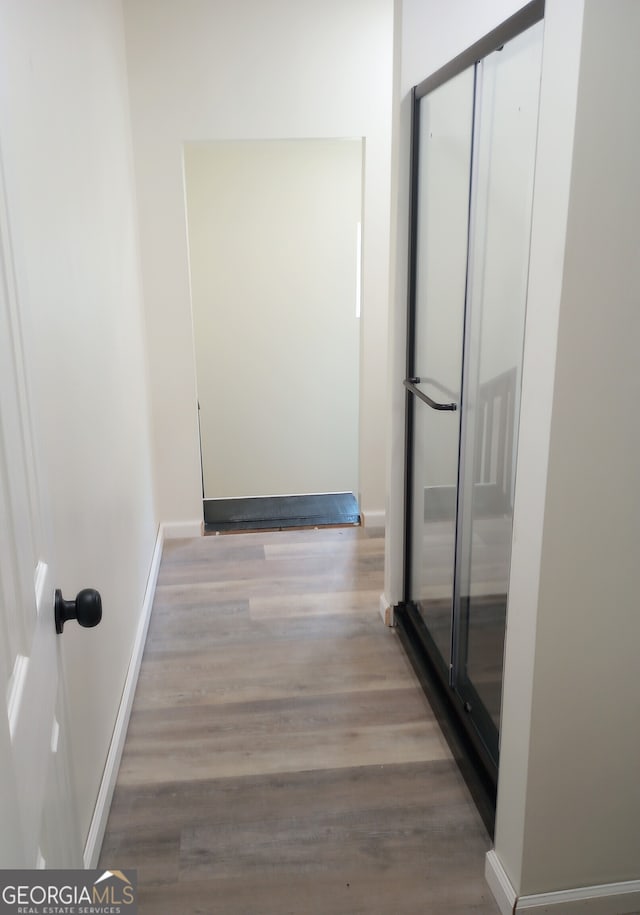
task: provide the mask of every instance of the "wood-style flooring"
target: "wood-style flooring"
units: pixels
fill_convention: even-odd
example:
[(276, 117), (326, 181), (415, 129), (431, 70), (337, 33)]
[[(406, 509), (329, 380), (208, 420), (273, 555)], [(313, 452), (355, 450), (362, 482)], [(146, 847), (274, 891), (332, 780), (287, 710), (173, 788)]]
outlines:
[(346, 528), (231, 535), (166, 543), (136, 697), (99, 866), (137, 869), (141, 915), (427, 915), (498, 913), (482, 874), (489, 838), (394, 631), (385, 627), (379, 614), (384, 545), (380, 532)]

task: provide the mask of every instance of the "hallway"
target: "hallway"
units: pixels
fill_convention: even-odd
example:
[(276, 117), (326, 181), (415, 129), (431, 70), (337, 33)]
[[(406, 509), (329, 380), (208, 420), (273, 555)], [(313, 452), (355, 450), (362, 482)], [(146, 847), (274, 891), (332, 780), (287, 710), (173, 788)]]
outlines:
[(138, 868), (140, 911), (144, 915), (333, 913), (387, 915), (497, 913), (482, 872), (489, 838), (394, 632), (383, 626), (378, 611), (385, 548), (381, 530), (356, 528), (232, 535), (166, 542), (145, 653), (100, 864), (109, 868)]

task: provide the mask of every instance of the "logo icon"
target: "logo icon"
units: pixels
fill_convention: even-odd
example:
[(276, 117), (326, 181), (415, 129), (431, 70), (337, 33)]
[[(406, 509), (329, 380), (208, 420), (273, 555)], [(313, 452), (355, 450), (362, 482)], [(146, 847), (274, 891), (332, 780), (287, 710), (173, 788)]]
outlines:
[(119, 870), (112, 871), (106, 870), (99, 878), (94, 881), (94, 885), (98, 884), (109, 878), (114, 877), (131, 886), (131, 881), (127, 878), (123, 872)]

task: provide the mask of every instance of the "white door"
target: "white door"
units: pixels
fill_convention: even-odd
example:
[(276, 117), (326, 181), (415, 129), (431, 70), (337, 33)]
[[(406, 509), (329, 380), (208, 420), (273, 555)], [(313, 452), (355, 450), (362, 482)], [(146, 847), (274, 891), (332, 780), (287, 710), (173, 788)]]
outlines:
[(15, 291), (10, 238), (4, 187), (0, 185), (0, 668), (6, 712), (0, 714), (0, 867), (82, 867), (79, 832), (74, 811), (68, 758), (63, 679), (60, 670), (60, 647), (54, 621), (55, 567), (46, 525), (45, 481), (38, 475), (37, 440), (29, 407), (28, 375), (19, 307)]

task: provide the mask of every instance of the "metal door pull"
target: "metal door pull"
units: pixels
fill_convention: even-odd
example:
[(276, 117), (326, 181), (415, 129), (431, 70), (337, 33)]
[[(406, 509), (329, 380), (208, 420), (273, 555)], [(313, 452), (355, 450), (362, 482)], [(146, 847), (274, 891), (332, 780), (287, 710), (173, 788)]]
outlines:
[[(420, 383), (424, 383), (428, 381), (434, 384), (438, 384), (430, 379), (422, 379), (418, 377), (409, 377), (404, 380), (403, 384), (408, 390), (433, 409), (439, 411), (457, 411), (457, 405), (455, 402), (447, 403), (440, 403), (435, 401), (419, 389), (416, 385)], [(441, 384), (437, 386), (442, 388)]]

